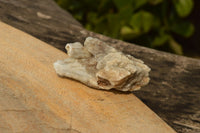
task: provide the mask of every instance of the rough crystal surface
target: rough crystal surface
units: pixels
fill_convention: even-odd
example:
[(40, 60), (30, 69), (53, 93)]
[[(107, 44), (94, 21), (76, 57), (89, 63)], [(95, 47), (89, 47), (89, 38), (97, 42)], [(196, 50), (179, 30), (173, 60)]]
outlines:
[(122, 91), (132, 91), (140, 89), (144, 85), (148, 84), (149, 80), (149, 74), (150, 68), (144, 64), (142, 60), (137, 59), (130, 55), (123, 54), (123, 53), (108, 45), (104, 42), (92, 37), (87, 37), (84, 43), (84, 47), (80, 42), (70, 43), (65, 46), (69, 56), (70, 57), (64, 60), (59, 60), (54, 63), (54, 67), (58, 75), (74, 79), (79, 81), (91, 87), (99, 89), (106, 89), (104, 90), (116, 89)]

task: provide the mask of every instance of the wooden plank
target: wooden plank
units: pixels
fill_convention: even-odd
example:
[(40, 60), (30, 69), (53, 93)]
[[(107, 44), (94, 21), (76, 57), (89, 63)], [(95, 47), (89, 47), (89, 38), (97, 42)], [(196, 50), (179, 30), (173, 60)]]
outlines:
[(0, 21), (0, 102), (0, 131), (3, 132), (66, 132), (68, 131), (82, 133), (100, 133), (104, 132), (127, 133), (131, 132), (140, 133), (171, 133), (176, 132), (171, 128), (137, 98), (131, 93), (127, 94), (115, 92), (98, 90), (92, 89), (78, 82), (57, 76), (53, 68), (53, 62), (59, 59), (63, 59), (67, 57), (65, 53), (60, 51), (37, 39), (25, 33), (5, 24)]
[[(73, 42), (77, 41), (82, 42), (89, 36), (95, 37), (107, 42), (119, 50), (143, 60), (151, 69), (150, 76), (151, 80), (148, 86), (143, 87), (141, 90), (133, 93), (140, 99), (150, 108), (173, 128), (178, 132), (188, 133), (200, 131), (198, 129), (190, 128), (176, 124), (174, 121), (197, 127), (200, 127), (200, 122), (196, 120), (200, 118), (200, 88), (200, 59), (194, 59), (163, 52), (129, 43), (118, 40), (92, 32), (85, 30), (78, 21), (77, 21), (66, 11), (62, 9), (52, 0), (36, 0), (32, 1), (24, 0), (0, 0), (0, 20), (29, 34), (59, 49), (64, 51), (64, 47), (67, 42)], [(52, 18), (45, 18), (38, 15), (39, 12)]]

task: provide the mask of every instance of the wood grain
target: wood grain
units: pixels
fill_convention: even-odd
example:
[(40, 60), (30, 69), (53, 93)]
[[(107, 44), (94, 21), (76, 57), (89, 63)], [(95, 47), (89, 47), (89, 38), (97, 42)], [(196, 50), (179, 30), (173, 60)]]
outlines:
[(0, 91), (0, 131), (5, 133), (8, 132), (63, 132), (86, 133), (102, 133), (106, 132), (125, 133), (171, 133), (176, 132), (171, 128), (137, 98), (132, 93), (121, 93), (108, 91), (104, 91), (92, 89), (78, 82), (69, 79), (58, 77), (54, 71), (52, 63), (58, 59), (68, 58), (66, 54), (31, 36), (10, 26), (0, 22)]
[[(68, 12), (62, 9), (52, 0), (36, 0), (32, 1), (24, 0), (0, 0), (0, 20), (29, 34), (63, 51), (66, 43), (77, 42), (83, 42), (86, 37), (90, 36), (98, 38), (108, 43), (119, 50), (123, 51), (124, 53), (132, 55), (144, 61), (151, 69), (150, 76), (151, 80), (148, 86), (143, 88), (139, 91), (133, 93), (160, 117), (179, 133), (199, 133), (200, 131), (198, 128), (190, 128), (193, 127), (200, 127), (200, 87), (200, 60), (176, 55), (147, 48), (130, 43), (125, 42), (104, 36), (84, 29), (79, 22), (74, 19)], [(50, 19), (38, 17), (38, 13), (41, 13), (51, 17)], [(184, 125), (192, 125), (190, 126), (182, 126)]]

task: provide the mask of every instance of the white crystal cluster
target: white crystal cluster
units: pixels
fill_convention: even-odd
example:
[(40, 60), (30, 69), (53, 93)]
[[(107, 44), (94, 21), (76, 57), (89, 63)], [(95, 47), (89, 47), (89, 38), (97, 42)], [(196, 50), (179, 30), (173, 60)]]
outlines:
[(59, 60), (54, 63), (54, 67), (58, 75), (74, 79), (79, 81), (91, 87), (99, 89), (106, 89), (104, 90), (116, 89), (122, 91), (132, 91), (140, 89), (144, 85), (148, 84), (149, 80), (149, 74), (150, 68), (146, 65), (141, 60), (137, 59), (130, 55), (126, 55), (119, 51), (96, 38), (88, 37), (84, 43), (84, 47), (80, 42), (70, 43), (65, 46), (69, 56), (70, 57), (64, 60)]

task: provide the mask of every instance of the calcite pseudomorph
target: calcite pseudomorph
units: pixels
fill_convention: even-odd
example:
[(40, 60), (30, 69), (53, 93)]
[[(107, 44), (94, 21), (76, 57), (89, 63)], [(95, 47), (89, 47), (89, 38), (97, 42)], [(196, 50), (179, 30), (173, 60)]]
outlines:
[(149, 74), (150, 68), (146, 65), (141, 60), (137, 59), (130, 55), (126, 55), (96, 38), (88, 37), (84, 43), (84, 47), (80, 42), (70, 43), (65, 46), (69, 56), (70, 57), (64, 60), (59, 60), (54, 63), (54, 67), (58, 75), (74, 79), (79, 81), (91, 87), (99, 89), (106, 89), (104, 90), (116, 89), (122, 91), (132, 91), (140, 89), (144, 85), (148, 84), (149, 80)]

